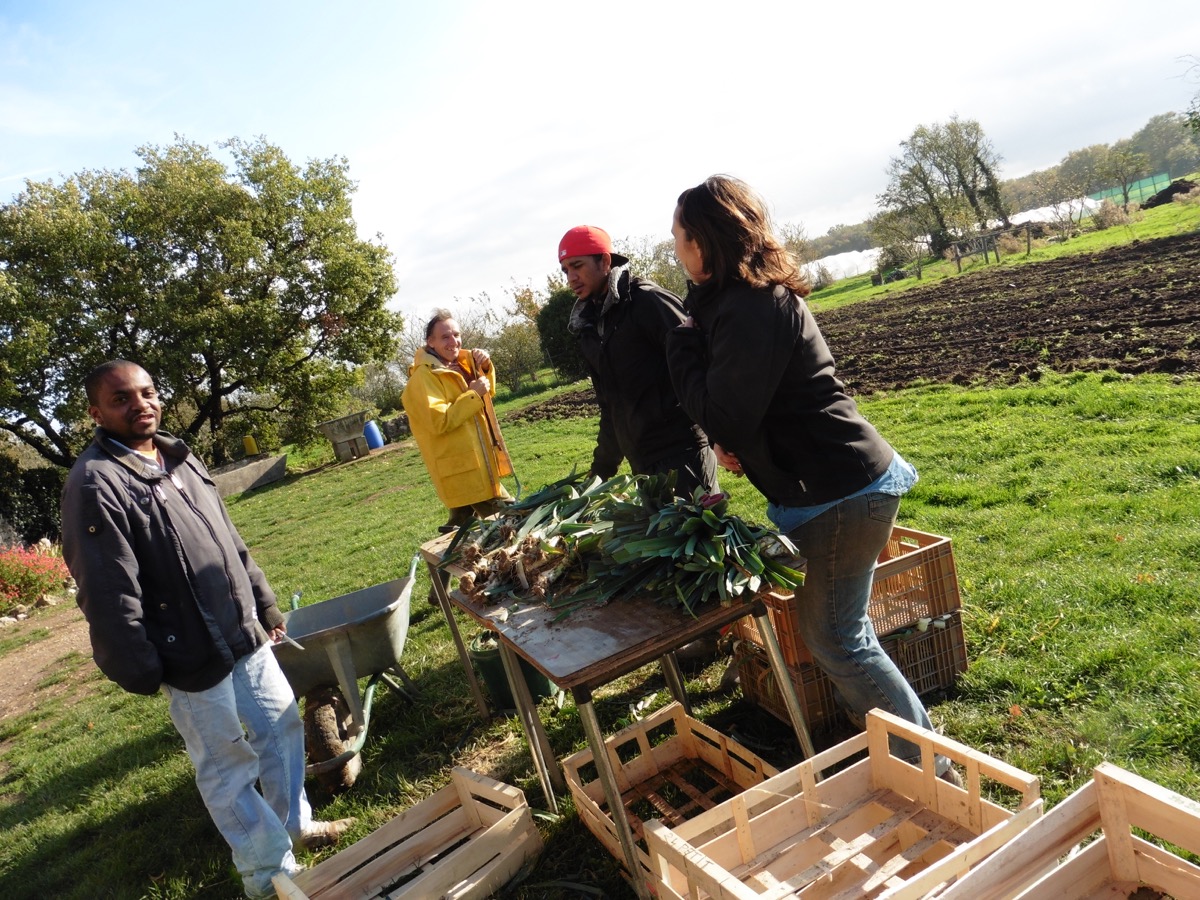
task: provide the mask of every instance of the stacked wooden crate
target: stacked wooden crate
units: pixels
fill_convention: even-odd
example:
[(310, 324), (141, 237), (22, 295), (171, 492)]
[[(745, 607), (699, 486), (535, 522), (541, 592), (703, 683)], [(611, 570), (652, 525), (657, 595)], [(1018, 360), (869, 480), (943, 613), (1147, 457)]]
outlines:
[[(961, 616), (961, 600), (950, 538), (896, 526), (875, 571), (868, 613), (883, 646), (919, 696), (947, 690), (967, 667), (966, 648)], [(832, 684), (815, 662), (801, 639), (793, 597), (770, 594), (764, 601), (810, 729), (817, 730), (831, 726), (841, 715)], [(747, 617), (734, 624), (741, 687), (745, 697), (784, 721), (789, 721), (783, 700), (770, 668), (755, 619)]]

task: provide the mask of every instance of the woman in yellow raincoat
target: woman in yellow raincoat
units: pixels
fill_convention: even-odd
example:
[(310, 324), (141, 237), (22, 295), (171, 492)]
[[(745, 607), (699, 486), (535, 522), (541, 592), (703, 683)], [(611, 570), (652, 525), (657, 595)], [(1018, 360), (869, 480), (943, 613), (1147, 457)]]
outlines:
[(438, 309), (426, 327), (426, 345), (416, 352), (402, 400), (411, 429), (440, 500), (451, 510), (444, 531), (464, 525), (473, 515), (486, 516), (496, 512), (509, 496), (499, 480), (510, 464), (494, 421), (489, 422), (487, 405), (495, 391), (495, 369), (486, 350), (462, 348), (460, 328), (449, 311)]

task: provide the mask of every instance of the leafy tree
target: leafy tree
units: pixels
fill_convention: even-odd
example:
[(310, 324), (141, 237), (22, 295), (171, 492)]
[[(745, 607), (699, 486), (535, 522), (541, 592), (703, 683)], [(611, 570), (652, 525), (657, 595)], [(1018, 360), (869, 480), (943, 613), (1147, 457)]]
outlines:
[(900, 210), (884, 210), (870, 219), (869, 224), (873, 241), (881, 250), (877, 264), (880, 273), (892, 268), (906, 268), (910, 263), (915, 264), (917, 278), (922, 277), (922, 261), (927, 251), (929, 232), (922, 227), (921, 220)]
[(501, 382), (513, 392), (518, 391), (525, 380), (536, 380), (538, 371), (546, 364), (537, 327), (534, 323), (522, 319), (512, 321), (505, 325), (493, 339), (490, 353), (496, 364)]
[(1175, 113), (1165, 113), (1153, 117), (1129, 139), (1129, 148), (1146, 156), (1148, 174), (1166, 172), (1170, 178), (1188, 173), (1200, 160), (1200, 147), (1190, 133), (1186, 116)]
[(1059, 164), (1058, 173), (1061, 177), (1061, 184), (1072, 185), (1074, 189), (1079, 191), (1075, 198), (1086, 196), (1102, 190), (1110, 186), (1104, 173), (1107, 159), (1111, 148), (1105, 144), (1097, 144), (1068, 153)]
[(826, 234), (810, 240), (812, 257), (817, 259), (846, 252), (867, 250), (874, 246), (871, 232), (868, 222), (850, 225), (840, 224), (830, 227)]
[(549, 298), (539, 311), (536, 323), (543, 352), (560, 378), (571, 382), (588, 376), (587, 367), (580, 352), (576, 336), (570, 333), (568, 328), (571, 311), (576, 300), (575, 294), (563, 284), (551, 291)]
[(94, 364), (113, 357), (133, 358), (153, 374), (163, 395), (168, 426), (222, 462), (223, 438), (268, 415), (295, 438), (313, 438), (313, 425), (329, 416), (354, 380), (354, 366), (386, 357), (402, 320), (384, 306), (395, 290), (390, 254), (382, 244), (358, 239), (349, 201), (354, 188), (344, 159), (310, 161), (302, 170), (266, 141), (228, 141), (229, 167), (201, 146), (178, 137), (173, 146), (140, 148), (137, 171), (83, 171), (60, 184), (30, 182), (15, 200), (0, 208), (0, 425), (53, 463), (67, 467), (91, 435), (81, 381)]
[(1122, 208), (1128, 214), (1130, 191), (1132, 186), (1149, 173), (1148, 159), (1146, 155), (1135, 151), (1129, 141), (1120, 141), (1115, 144), (1107, 156), (1102, 171), (1110, 182), (1115, 182), (1121, 189), (1123, 199)]
[(630, 269), (633, 274), (643, 279), (650, 281), (682, 298), (687, 294), (686, 275), (676, 259), (673, 240), (654, 241), (645, 237), (637, 240), (631, 239), (618, 240), (614, 242), (614, 251), (630, 259)]
[(904, 215), (931, 236), (933, 253), (941, 254), (962, 232), (987, 228), (991, 219), (998, 219), (1007, 227), (1008, 214), (1001, 195), (998, 171), (1000, 159), (977, 122), (952, 117), (949, 123), (918, 127), (906, 141), (901, 142), (902, 154), (889, 162), (887, 188), (877, 199), (882, 210)]

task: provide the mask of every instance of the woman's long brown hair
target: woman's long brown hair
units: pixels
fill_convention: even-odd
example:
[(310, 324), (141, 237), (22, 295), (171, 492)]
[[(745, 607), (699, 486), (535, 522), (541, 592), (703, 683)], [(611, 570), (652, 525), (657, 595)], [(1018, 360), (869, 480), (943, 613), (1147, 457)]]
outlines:
[(803, 298), (812, 289), (795, 257), (774, 234), (766, 205), (756, 192), (741, 180), (725, 175), (714, 175), (695, 187), (686, 190), (679, 196), (675, 216), (686, 235), (698, 244), (706, 268), (718, 289), (735, 279), (744, 281), (756, 288), (781, 285)]

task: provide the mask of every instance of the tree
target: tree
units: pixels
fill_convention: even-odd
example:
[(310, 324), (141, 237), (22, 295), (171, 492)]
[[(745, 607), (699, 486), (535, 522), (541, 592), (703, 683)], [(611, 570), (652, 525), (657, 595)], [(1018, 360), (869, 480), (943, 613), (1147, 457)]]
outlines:
[(223, 439), (257, 417), (272, 416), (296, 438), (311, 438), (314, 425), (335, 410), (360, 363), (386, 358), (402, 320), (384, 306), (395, 290), (390, 254), (382, 244), (358, 239), (349, 201), (354, 188), (344, 159), (313, 160), (302, 170), (266, 141), (224, 143), (233, 164), (228, 167), (203, 147), (180, 138), (168, 148), (142, 147), (136, 172), (84, 171), (60, 183), (32, 183), (0, 212), (0, 425), (53, 463), (67, 467), (91, 435), (81, 381), (92, 366), (113, 356), (134, 359), (152, 373), (163, 395), (168, 426), (220, 462), (224, 456)]
[(614, 243), (614, 251), (630, 260), (630, 271), (641, 278), (650, 281), (682, 298), (687, 294), (686, 275), (675, 257), (673, 240), (654, 241), (649, 237), (638, 239), (627, 239), (619, 240)]
[(542, 306), (538, 313), (536, 323), (542, 351), (561, 379), (573, 381), (588, 377), (587, 367), (580, 351), (577, 337), (569, 332), (569, 322), (571, 311), (577, 299), (574, 293), (563, 284), (551, 289), (549, 298)]
[(1130, 149), (1145, 155), (1147, 164), (1147, 175), (1166, 171), (1169, 178), (1189, 173), (1200, 160), (1200, 146), (1193, 139), (1188, 127), (1187, 117), (1176, 113), (1165, 113), (1153, 117), (1129, 139)]
[(877, 264), (880, 274), (891, 268), (904, 268), (911, 263), (916, 265), (916, 277), (922, 277), (922, 261), (929, 237), (920, 220), (899, 210), (881, 212), (872, 217), (868, 223), (873, 241), (881, 250)]
[(952, 117), (949, 123), (917, 127), (908, 140), (901, 142), (902, 154), (889, 162), (887, 188), (877, 199), (881, 209), (906, 216), (930, 235), (933, 252), (939, 254), (964, 232), (987, 229), (992, 218), (1008, 225), (1008, 213), (1001, 195), (998, 173), (1000, 159), (977, 122)]
[(1131, 188), (1136, 182), (1149, 173), (1148, 160), (1145, 154), (1134, 151), (1129, 141), (1118, 141), (1106, 157), (1102, 171), (1110, 183), (1115, 182), (1121, 189), (1123, 199), (1122, 208), (1128, 214)]
[(1076, 198), (1096, 193), (1108, 187), (1109, 183), (1104, 172), (1110, 148), (1107, 144), (1096, 144), (1067, 154), (1057, 168), (1063, 184), (1073, 185), (1078, 192)]

